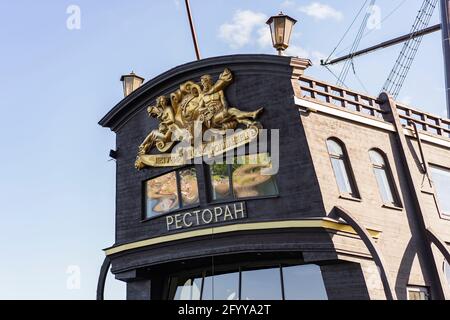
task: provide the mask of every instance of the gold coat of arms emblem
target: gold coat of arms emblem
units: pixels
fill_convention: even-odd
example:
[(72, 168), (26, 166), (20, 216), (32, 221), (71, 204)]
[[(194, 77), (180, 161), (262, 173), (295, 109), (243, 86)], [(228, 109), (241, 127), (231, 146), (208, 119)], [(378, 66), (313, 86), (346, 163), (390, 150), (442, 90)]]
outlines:
[[(239, 132), (239, 146), (256, 138), (262, 126), (256, 119), (263, 112), (263, 108), (248, 112), (229, 106), (224, 91), (233, 82), (233, 74), (226, 68), (215, 83), (210, 75), (203, 75), (200, 79), (200, 83), (189, 81), (182, 84), (177, 91), (171, 93), (170, 97), (164, 96), (157, 97), (155, 105), (147, 107), (148, 115), (159, 120), (159, 127), (149, 133), (139, 147), (135, 167), (140, 170), (148, 166), (172, 166), (182, 164), (181, 160), (174, 160), (174, 154), (151, 155), (150, 152), (155, 148), (162, 153), (169, 152), (179, 141), (194, 141), (194, 135), (199, 133), (203, 134), (206, 130), (211, 130), (214, 134), (225, 135), (227, 131), (242, 127), (247, 130)], [(189, 159), (203, 154), (203, 150), (193, 150)], [(223, 151), (228, 150), (231, 146), (224, 144)], [(206, 149), (204, 144), (201, 149)]]

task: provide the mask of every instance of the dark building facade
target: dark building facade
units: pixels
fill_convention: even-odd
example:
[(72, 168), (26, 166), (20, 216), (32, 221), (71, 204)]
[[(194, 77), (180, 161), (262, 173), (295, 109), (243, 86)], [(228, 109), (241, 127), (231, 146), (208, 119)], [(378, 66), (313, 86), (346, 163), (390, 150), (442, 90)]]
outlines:
[[(370, 97), (309, 78), (304, 73), (311, 63), (305, 59), (264, 55), (234, 55), (201, 60), (177, 67), (149, 81), (121, 101), (99, 123), (116, 133), (116, 236), (114, 245), (105, 250), (107, 256), (99, 285), (100, 298), (105, 274), (109, 263), (116, 278), (127, 283), (127, 299), (394, 299), (444, 299), (450, 296), (444, 265), (449, 256), (446, 241), (450, 241), (450, 210), (447, 198), (450, 194), (450, 121), (398, 104), (386, 95)], [(225, 123), (217, 115), (222, 104), (227, 104), (231, 125), (245, 130), (234, 138), (229, 151), (240, 149), (242, 159), (257, 154), (259, 168), (273, 166), (268, 159), (278, 153), (277, 173), (262, 175), (254, 172), (254, 166), (244, 164), (228, 165), (200, 162), (183, 166), (159, 156), (163, 153), (145, 141), (161, 141), (178, 120), (173, 108), (180, 107), (180, 113), (190, 109), (215, 110), (211, 117), (200, 115), (204, 124)], [(250, 129), (256, 126), (268, 130), (268, 150), (254, 152), (248, 145)], [(204, 81), (212, 80), (212, 89), (206, 94)], [(164, 142), (158, 148), (165, 149)]]

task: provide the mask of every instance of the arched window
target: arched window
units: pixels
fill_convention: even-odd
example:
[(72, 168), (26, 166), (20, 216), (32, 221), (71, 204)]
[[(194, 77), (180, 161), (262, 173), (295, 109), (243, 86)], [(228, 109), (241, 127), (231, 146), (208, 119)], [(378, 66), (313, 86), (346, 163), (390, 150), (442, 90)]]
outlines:
[(380, 151), (372, 150), (369, 153), (374, 172), (377, 182), (379, 189), (380, 194), (384, 204), (398, 207), (400, 205), (397, 194), (395, 191), (395, 187), (392, 176), (386, 161), (384, 155), (379, 152)]
[(333, 169), (340, 193), (343, 195), (348, 196), (355, 198), (359, 198), (359, 195), (353, 177), (347, 154), (346, 153), (342, 143), (335, 139), (328, 139), (327, 142), (328, 151)]

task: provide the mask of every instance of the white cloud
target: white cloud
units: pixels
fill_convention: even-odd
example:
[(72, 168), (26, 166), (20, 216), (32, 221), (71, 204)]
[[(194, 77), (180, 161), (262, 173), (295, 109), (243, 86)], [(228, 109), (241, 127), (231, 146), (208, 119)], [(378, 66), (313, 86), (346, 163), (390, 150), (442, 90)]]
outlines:
[(270, 30), (268, 26), (263, 26), (265, 27), (260, 27), (257, 31), (258, 36), (257, 41), (258, 44), (261, 48), (270, 47), (272, 46), (272, 40)]
[(314, 2), (310, 4), (305, 6), (301, 6), (299, 7), (299, 11), (304, 13), (309, 16), (313, 17), (318, 20), (333, 19), (337, 21), (339, 21), (343, 19), (343, 13), (332, 7), (328, 5), (317, 2)]
[(300, 46), (294, 45), (290, 45), (288, 49), (284, 53), (288, 56), (293, 56), (295, 57), (306, 58), (306, 59), (310, 58), (310, 52), (302, 47)]
[(309, 50), (297, 45), (292, 45), (286, 50), (285, 54), (288, 56), (300, 57), (301, 58), (310, 59), (314, 65), (320, 65), (320, 61), (326, 59), (327, 57), (324, 53), (314, 50)]
[[(221, 25), (219, 31), (219, 37), (227, 43), (231, 48), (236, 49), (249, 45), (256, 45), (262, 48), (272, 48), (272, 41), (269, 27), (265, 23), (268, 17), (264, 14), (248, 10), (237, 10), (233, 16), (232, 21)], [(293, 56), (303, 58), (311, 59), (314, 64), (320, 64), (320, 60), (326, 58), (326, 55), (316, 50), (308, 50), (301, 46), (295, 44), (296, 40), (300, 40), (301, 33), (297, 32), (292, 34), (291, 39), (294, 41), (284, 53), (288, 56)]]
[[(268, 17), (265, 14), (256, 12), (249, 10), (238, 10), (234, 15), (231, 23), (226, 23), (221, 25), (219, 31), (219, 37), (229, 44), (231, 48), (238, 49), (252, 42), (256, 39), (257, 43), (265, 45), (267, 42), (267, 36), (262, 31)], [(268, 33), (267, 26), (263, 29)], [(257, 33), (257, 37), (255, 37), (255, 32)]]

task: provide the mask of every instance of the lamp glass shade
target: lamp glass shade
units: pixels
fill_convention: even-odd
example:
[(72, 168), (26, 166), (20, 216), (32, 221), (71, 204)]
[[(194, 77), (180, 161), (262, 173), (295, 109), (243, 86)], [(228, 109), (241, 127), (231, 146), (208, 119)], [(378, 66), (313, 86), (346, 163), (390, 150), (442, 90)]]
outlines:
[(287, 48), (289, 46), (291, 35), (293, 29), (294, 23), (295, 22), (289, 19), (286, 19), (285, 22), (285, 28), (284, 33), (285, 31), (284, 38), (284, 44), (286, 47)]
[(271, 17), (266, 23), (270, 26), (273, 45), (278, 51), (282, 51), (288, 48), (292, 31), (294, 24), (298, 21), (288, 16), (281, 13), (279, 15)]
[(276, 48), (281, 48), (285, 49), (285, 38), (284, 40), (285, 32), (285, 19), (276, 17), (274, 20), (275, 34), (276, 38), (275, 45), (278, 47)]
[(123, 82), (123, 86), (124, 94), (125, 97), (129, 95), (143, 84), (144, 80), (144, 78), (138, 76), (132, 72), (131, 74), (122, 76), (121, 81)]

